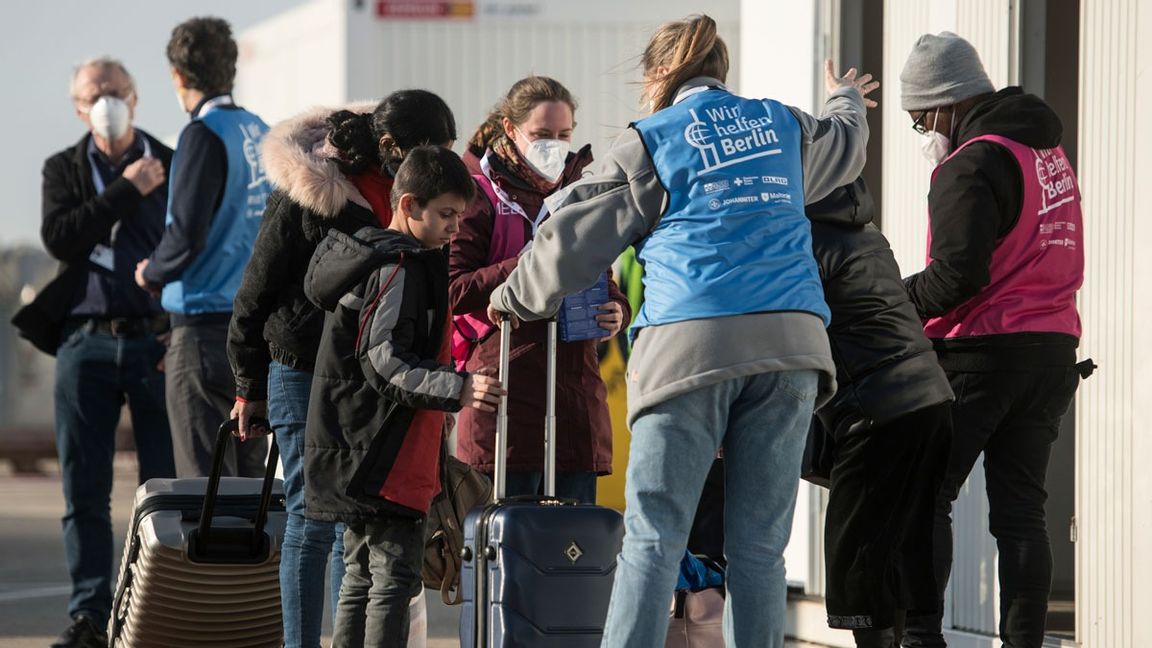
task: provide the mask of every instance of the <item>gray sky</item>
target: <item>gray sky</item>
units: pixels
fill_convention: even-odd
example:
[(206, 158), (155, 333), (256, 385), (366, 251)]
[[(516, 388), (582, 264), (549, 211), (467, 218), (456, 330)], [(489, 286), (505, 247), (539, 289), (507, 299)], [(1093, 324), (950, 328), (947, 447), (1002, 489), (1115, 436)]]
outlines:
[(0, 119), (9, 153), (0, 157), (0, 194), (3, 198), (0, 214), (0, 247), (22, 243), (39, 245), (40, 201), (40, 175), (43, 161), (53, 153), (73, 145), (85, 131), (76, 117), (67, 93), (72, 67), (86, 58), (107, 55), (122, 59), (136, 80), (139, 99), (135, 123), (160, 138), (176, 134), (188, 118), (178, 109), (164, 52), (172, 27), (188, 17), (213, 14), (229, 20), (236, 32), (305, 2), (301, 0), (50, 0), (40, 2), (4, 2), (0, 9)]

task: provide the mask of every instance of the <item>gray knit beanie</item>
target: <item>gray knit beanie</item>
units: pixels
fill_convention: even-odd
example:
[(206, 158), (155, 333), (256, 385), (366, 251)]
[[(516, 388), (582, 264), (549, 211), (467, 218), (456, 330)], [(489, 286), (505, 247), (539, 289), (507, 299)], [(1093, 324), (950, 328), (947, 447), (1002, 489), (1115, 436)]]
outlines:
[(950, 32), (942, 32), (938, 35), (926, 34), (917, 39), (900, 76), (901, 86), (901, 106), (904, 111), (923, 110), (951, 105), (978, 95), (995, 92), (995, 88), (988, 77), (974, 47), (962, 37)]

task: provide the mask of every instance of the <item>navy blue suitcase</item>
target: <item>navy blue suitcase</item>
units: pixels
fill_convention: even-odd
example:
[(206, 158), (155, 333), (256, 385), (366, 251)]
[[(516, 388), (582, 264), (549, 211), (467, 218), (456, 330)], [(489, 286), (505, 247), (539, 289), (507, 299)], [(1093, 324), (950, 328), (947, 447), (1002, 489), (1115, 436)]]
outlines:
[[(462, 556), (461, 587), (464, 598), (460, 621), (461, 648), (547, 647), (552, 648), (597, 648), (600, 644), (623, 533), (622, 515), (611, 509), (553, 498), (555, 478), (555, 367), (557, 328), (554, 320), (549, 323), (549, 357), (545, 457), (545, 497), (506, 498), (507, 405), (501, 402), (497, 427), (494, 502), (469, 512), (465, 522)], [(501, 326), (500, 378), (507, 388), (510, 326)]]

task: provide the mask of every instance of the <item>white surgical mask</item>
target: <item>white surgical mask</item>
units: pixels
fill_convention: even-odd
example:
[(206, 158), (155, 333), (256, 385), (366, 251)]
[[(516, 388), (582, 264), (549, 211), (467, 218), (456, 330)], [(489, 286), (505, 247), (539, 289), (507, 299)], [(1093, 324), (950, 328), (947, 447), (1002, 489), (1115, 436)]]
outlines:
[(125, 100), (112, 96), (106, 95), (101, 97), (93, 104), (88, 113), (93, 132), (101, 137), (110, 141), (116, 141), (126, 133), (130, 126), (130, 108)]
[[(524, 156), (530, 167), (546, 180), (553, 183), (559, 179), (565, 168), (566, 159), (570, 149), (570, 143), (566, 141), (557, 139), (537, 139), (529, 143), (527, 150), (523, 152)], [(529, 139), (523, 132), (517, 129), (524, 138)]]
[(935, 167), (942, 163), (948, 156), (951, 151), (951, 137), (942, 134), (936, 131), (935, 127), (939, 114), (938, 108), (933, 118), (933, 128), (924, 133), (924, 139), (921, 145), (921, 151), (925, 158)]

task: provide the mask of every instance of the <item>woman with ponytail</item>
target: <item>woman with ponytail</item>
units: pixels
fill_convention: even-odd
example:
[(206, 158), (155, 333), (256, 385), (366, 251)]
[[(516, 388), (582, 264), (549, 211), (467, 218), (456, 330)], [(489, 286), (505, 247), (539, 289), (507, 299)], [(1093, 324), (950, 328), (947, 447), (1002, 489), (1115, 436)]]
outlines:
[(320, 645), (325, 565), (331, 552), (332, 610), (337, 610), (337, 592), (344, 573), (342, 530), (335, 522), (310, 518), (305, 511), (304, 436), (312, 377), (324, 316), (303, 294), (304, 276), (316, 247), (333, 228), (349, 235), (366, 226), (388, 227), (392, 217), (390, 195), (393, 175), (406, 153), (423, 144), (451, 147), (457, 135), (453, 113), (439, 96), (419, 89), (395, 92), (376, 105), (355, 105), (342, 110), (316, 109), (274, 126), (263, 142), (263, 163), (272, 188), (252, 254), (235, 301), (227, 349), (238, 389), (232, 416), (239, 419), (241, 436), (259, 432), (250, 426), (252, 416), (267, 417), (276, 431), (284, 472), (284, 492), (289, 519), (281, 550), (281, 584), (285, 647), (315, 648)]
[(517, 320), (533, 320), (553, 314), (564, 295), (589, 284), (626, 247), (633, 244), (644, 267), (645, 301), (631, 331), (634, 343), (627, 373), (631, 441), (625, 491), (625, 538), (617, 569), (602, 645), (643, 648), (663, 647), (668, 625), (668, 607), (703, 483), (718, 449), (723, 449), (726, 469), (725, 553), (728, 564), (724, 631), (728, 646), (783, 646), (785, 604), (784, 550), (789, 538), (802, 453), (814, 407), (833, 395), (835, 370), (825, 329), (829, 318), (803, 207), (856, 178), (865, 162), (867, 95), (879, 85), (852, 70), (838, 78), (826, 64), (827, 99), (822, 120), (769, 99), (742, 98), (726, 88), (729, 54), (710, 17), (696, 16), (660, 27), (643, 53), (644, 92), (654, 113), (634, 123), (616, 142), (601, 173), (573, 184), (502, 285), (493, 290), (489, 315), (493, 322), (508, 312)]
[[(450, 248), (450, 301), (457, 318), (454, 345), (457, 360), (468, 371), (499, 365), (499, 337), (485, 317), (491, 293), (517, 264), (523, 249), (533, 241), (536, 230), (549, 217), (544, 200), (579, 179), (592, 158), (589, 145), (570, 153), (576, 103), (565, 86), (550, 77), (530, 76), (515, 83), (471, 141), (464, 160), (472, 166), (480, 189), (469, 211), (464, 214)], [(597, 476), (611, 472), (612, 434), (605, 384), (601, 378), (595, 340), (559, 342), (557, 365), (557, 496), (595, 503)], [(513, 335), (510, 372), (518, 386), (509, 395), (509, 440), (507, 493), (511, 496), (542, 494), (544, 447), (541, 426), (546, 411), (547, 327), (542, 321), (520, 327)], [(459, 414), (457, 430), (457, 456), (489, 475), (494, 471), (496, 421), (495, 414), (467, 408)], [(609, 300), (598, 317), (604, 339), (616, 335), (632, 315), (626, 298), (609, 278)], [(607, 271), (611, 264), (605, 262), (599, 272)]]

